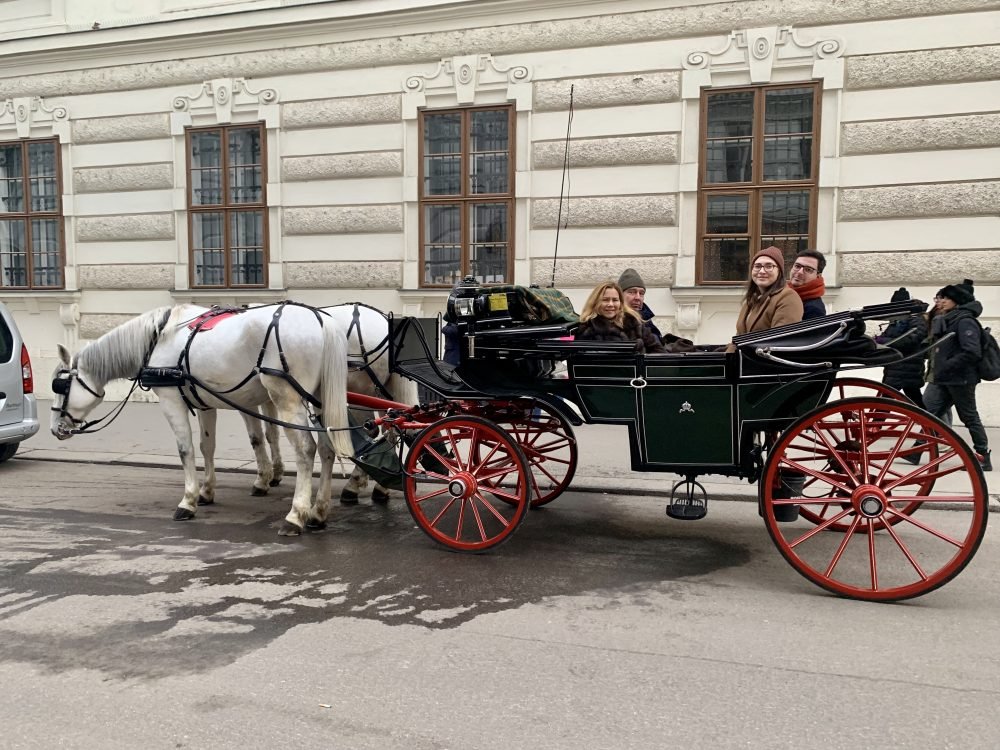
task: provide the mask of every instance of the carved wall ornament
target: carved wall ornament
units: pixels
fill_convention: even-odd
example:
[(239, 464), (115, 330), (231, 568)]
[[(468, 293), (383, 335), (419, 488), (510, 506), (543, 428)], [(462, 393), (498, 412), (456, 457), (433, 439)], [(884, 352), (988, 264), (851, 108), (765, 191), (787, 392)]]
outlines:
[(0, 128), (8, 127), (15, 127), (19, 138), (30, 138), (32, 127), (40, 125), (49, 125), (53, 131), (61, 135), (62, 128), (58, 126), (68, 123), (68, 112), (66, 108), (61, 106), (50, 106), (40, 97), (18, 97), (5, 100), (0, 111)]
[(214, 108), (217, 122), (223, 124), (231, 122), (234, 110), (255, 110), (267, 105), (277, 104), (278, 94), (275, 89), (265, 88), (255, 91), (244, 78), (221, 78), (204, 82), (198, 92), (191, 96), (179, 95), (174, 98), (172, 106), (175, 113), (188, 113)]
[(482, 91), (504, 91), (507, 99), (515, 101), (517, 110), (531, 109), (531, 73), (528, 67), (523, 65), (502, 66), (490, 54), (476, 54), (443, 58), (431, 73), (410, 75), (403, 81), (404, 101), (404, 118), (415, 119), (417, 109), (426, 105), (427, 96), (446, 96), (459, 105), (469, 105), (475, 103), (477, 94)]
[(732, 31), (720, 49), (712, 51), (694, 51), (688, 54), (683, 63), (684, 71), (682, 89), (682, 98), (698, 98), (701, 88), (712, 86), (712, 72), (748, 71), (751, 83), (758, 84), (771, 82), (775, 68), (797, 67), (810, 69), (807, 76), (824, 79), (824, 88), (843, 88), (844, 42), (835, 38), (812, 41), (803, 40), (792, 26), (775, 26)]

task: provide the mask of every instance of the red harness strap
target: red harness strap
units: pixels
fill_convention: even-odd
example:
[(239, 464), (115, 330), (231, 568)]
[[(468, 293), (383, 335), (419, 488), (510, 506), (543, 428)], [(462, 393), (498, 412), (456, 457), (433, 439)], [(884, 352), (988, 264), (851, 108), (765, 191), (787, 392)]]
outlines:
[(243, 310), (209, 310), (190, 321), (188, 325), (189, 329), (198, 332), (211, 330), (222, 321), (239, 314)]

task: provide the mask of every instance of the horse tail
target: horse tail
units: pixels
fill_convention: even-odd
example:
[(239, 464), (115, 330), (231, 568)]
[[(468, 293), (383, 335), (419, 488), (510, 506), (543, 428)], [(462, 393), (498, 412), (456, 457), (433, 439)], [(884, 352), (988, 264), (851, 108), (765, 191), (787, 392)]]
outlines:
[(329, 433), (334, 451), (341, 457), (349, 457), (354, 455), (353, 445), (347, 430), (349, 426), (347, 400), (347, 363), (348, 357), (346, 336), (342, 328), (331, 320), (327, 319), (322, 321), (323, 342), (322, 365), (320, 383), (323, 425), (336, 431)]

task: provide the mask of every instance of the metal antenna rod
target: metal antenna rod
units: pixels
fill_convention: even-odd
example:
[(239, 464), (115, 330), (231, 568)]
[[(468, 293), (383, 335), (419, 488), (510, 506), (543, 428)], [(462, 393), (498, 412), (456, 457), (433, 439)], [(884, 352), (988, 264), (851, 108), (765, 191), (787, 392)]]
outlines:
[(557, 217), (557, 222), (552, 270), (550, 285), (551, 289), (555, 287), (555, 279), (559, 240), (562, 221), (563, 202), (566, 191), (566, 185), (567, 181), (571, 131), (574, 111), (573, 106), (573, 97), (575, 85), (571, 84), (569, 100), (567, 127), (562, 175)]

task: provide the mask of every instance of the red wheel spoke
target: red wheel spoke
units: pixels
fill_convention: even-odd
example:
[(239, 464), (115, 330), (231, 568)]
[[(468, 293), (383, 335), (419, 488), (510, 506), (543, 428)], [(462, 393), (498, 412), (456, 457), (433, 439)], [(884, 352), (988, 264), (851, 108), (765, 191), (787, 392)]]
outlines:
[[(917, 467), (912, 471), (904, 475), (900, 478), (892, 482), (884, 488), (887, 492), (902, 484), (906, 483), (909, 479), (917, 477), (928, 472), (929, 470), (938, 466), (945, 461), (957, 454), (950, 452), (929, 461), (926, 465)], [(952, 469), (938, 474), (938, 476), (944, 476), (958, 470), (958, 467)]]
[(963, 547), (963, 541), (955, 539), (948, 535), (929, 526), (910, 515), (903, 515), (891, 508), (887, 510), (894, 515), (902, 515), (901, 521), (902, 521), (917, 527), (945, 542), (957, 547)]
[[(473, 496), (479, 499), (490, 513), (506, 528), (509, 524), (509, 522), (481, 493), (477, 492)], [(482, 523), (479, 519), (478, 511), (476, 511), (476, 516), (479, 521), (481, 531), (482, 529)], [(475, 504), (472, 502), (472, 506), (475, 512)]]
[(451, 446), (451, 452), (454, 457), (454, 465), (460, 470), (466, 470), (466, 466), (462, 464), (460, 454), (456, 440), (455, 433), (453, 430), (449, 430), (447, 436), (449, 442)]
[(835, 516), (827, 520), (806, 532), (794, 540), (788, 543), (790, 548), (795, 548), (803, 542), (813, 538), (821, 532), (826, 530), (839, 521), (854, 512), (852, 508), (843, 509), (843, 510)]
[[(815, 433), (823, 442), (832, 455), (840, 465), (847, 477), (854, 482), (856, 487), (859, 482), (858, 478), (853, 473), (844, 460), (840, 452), (836, 450), (823, 433), (818, 428)], [(854, 488), (844, 488), (849, 490)]]
[(917, 561), (909, 548), (898, 535), (894, 527), (890, 524), (885, 527), (889, 534), (896, 543), (899, 549), (909, 562), (922, 581), (928, 581), (928, 576)]
[(817, 470), (805, 465), (792, 460), (783, 458), (780, 464), (784, 467), (788, 467), (794, 470), (823, 481), (845, 492), (850, 493), (852, 488), (836, 479), (837, 475), (831, 474)]
[(480, 537), (480, 540), (485, 542), (487, 539), (487, 534), (482, 519), (474, 501), (474, 497), (478, 496), (478, 493), (477, 493), (468, 499), (468, 504), (472, 511)]
[(867, 526), (868, 548), (871, 582), (871, 590), (876, 592), (879, 588), (878, 583), (878, 573), (877, 556), (875, 540), (875, 529), (871, 519), (866, 519)]
[(430, 520), (430, 524), (432, 527), (436, 527), (438, 523), (448, 510), (454, 505), (456, 498), (451, 497), (446, 504), (432, 520)]
[(889, 498), (890, 503), (901, 502), (925, 504), (923, 503), (961, 504), (969, 504), (975, 502), (975, 497), (971, 495), (941, 495), (937, 496), (927, 495), (920, 495), (904, 496), (894, 495)]
[(421, 503), (427, 500), (435, 498), (440, 496), (447, 492), (447, 486), (440, 489), (429, 494), (422, 495), (414, 498), (414, 502)]
[(843, 538), (829, 564), (825, 572), (826, 577), (831, 577), (842, 556), (860, 523), (860, 517), (855, 517), (850, 525), (849, 532), (844, 534)]

